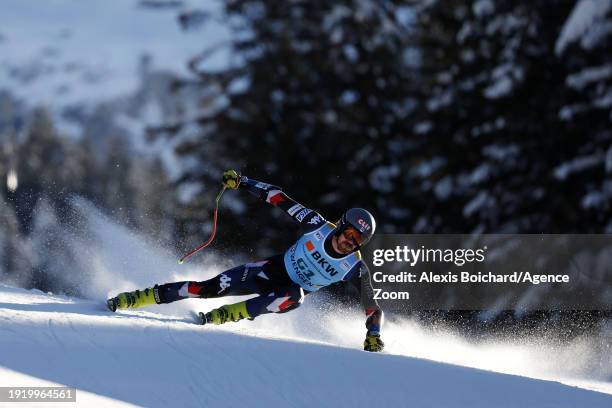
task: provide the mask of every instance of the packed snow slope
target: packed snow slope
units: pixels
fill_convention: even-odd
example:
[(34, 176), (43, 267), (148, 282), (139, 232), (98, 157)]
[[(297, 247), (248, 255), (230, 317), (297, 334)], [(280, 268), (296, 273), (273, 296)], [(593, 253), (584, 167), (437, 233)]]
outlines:
[[(238, 325), (221, 328), (196, 326), (186, 316), (176, 317), (145, 311), (124, 312), (113, 314), (104, 310), (100, 302), (70, 298), (1, 285), (0, 290), (0, 374), (3, 386), (16, 386), (58, 384), (76, 387), (78, 405), (132, 404), (144, 406), (221, 407), (317, 406), (468, 407), (612, 407), (612, 395), (564, 385), (560, 383), (504, 374), (397, 355), (367, 353), (356, 348), (344, 348), (325, 343), (243, 333)], [(270, 319), (281, 316), (265, 316)]]

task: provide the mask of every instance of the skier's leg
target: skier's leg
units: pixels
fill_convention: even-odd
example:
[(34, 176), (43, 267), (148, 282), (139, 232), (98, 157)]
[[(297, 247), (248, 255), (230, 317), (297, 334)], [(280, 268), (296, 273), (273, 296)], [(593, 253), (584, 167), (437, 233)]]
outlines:
[(106, 301), (110, 310), (136, 308), (156, 304), (164, 304), (192, 297), (197, 298), (214, 298), (229, 295), (234, 296), (268, 292), (270, 285), (274, 284), (263, 272), (265, 267), (270, 261), (264, 260), (259, 262), (249, 263), (228, 270), (208, 280), (199, 282), (193, 281), (183, 281), (156, 285), (152, 288), (122, 293)]
[(275, 313), (284, 313), (292, 310), (300, 306), (303, 302), (305, 296), (303, 289), (296, 285), (289, 287), (281, 288), (267, 295), (264, 295), (253, 298), (246, 301), (246, 307), (249, 315), (252, 319), (262, 314)]
[(190, 281), (177, 282), (156, 286), (155, 291), (160, 303), (168, 303), (190, 297), (199, 298), (216, 298), (226, 296), (238, 296), (265, 292), (269, 290), (269, 280), (262, 278), (262, 273), (264, 266), (270, 261), (264, 260), (259, 262), (249, 263), (227, 270), (212, 278), (202, 282)]
[(206, 314), (200, 313), (200, 317), (203, 323), (222, 324), (228, 321), (238, 321), (244, 318), (248, 318), (253, 319), (261, 314), (274, 313), (284, 313), (299, 307), (303, 301), (304, 297), (304, 290), (295, 284), (287, 287), (280, 288), (266, 295), (262, 295), (235, 304), (225, 305)]

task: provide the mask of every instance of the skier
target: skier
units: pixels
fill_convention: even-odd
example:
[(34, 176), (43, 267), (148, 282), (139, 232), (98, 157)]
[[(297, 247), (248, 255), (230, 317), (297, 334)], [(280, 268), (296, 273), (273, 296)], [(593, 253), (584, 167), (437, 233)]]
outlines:
[(202, 324), (222, 324), (228, 321), (238, 321), (245, 318), (252, 319), (265, 313), (284, 313), (299, 307), (306, 295), (334, 283), (360, 276), (361, 282), (362, 302), (366, 312), (366, 337), (363, 350), (375, 352), (382, 351), (385, 345), (379, 336), (384, 314), (374, 299), (369, 269), (361, 258), (359, 248), (367, 243), (373, 235), (376, 227), (374, 218), (367, 210), (360, 208), (351, 208), (343, 214), (337, 225), (327, 221), (318, 213), (292, 200), (278, 187), (242, 176), (232, 169), (223, 173), (223, 184), (226, 188), (235, 189), (242, 188), (286, 212), (304, 227), (304, 234), (283, 254), (230, 269), (211, 279), (202, 282), (190, 281), (168, 283), (145, 289), (122, 293), (107, 301), (108, 308), (113, 312), (119, 309), (131, 309), (156, 304), (164, 304), (191, 297), (204, 298), (256, 294), (260, 295), (238, 303), (222, 306), (207, 313), (199, 313)]

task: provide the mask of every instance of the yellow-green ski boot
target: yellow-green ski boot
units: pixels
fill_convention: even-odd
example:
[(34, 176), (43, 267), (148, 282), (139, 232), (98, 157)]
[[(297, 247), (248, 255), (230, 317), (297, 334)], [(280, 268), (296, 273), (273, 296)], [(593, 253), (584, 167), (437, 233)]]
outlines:
[(212, 310), (206, 314), (199, 312), (200, 325), (210, 324), (219, 325), (231, 321), (236, 322), (245, 318), (252, 319), (247, 310), (246, 301), (245, 301), (234, 304), (221, 306), (220, 308)]
[(142, 291), (138, 290), (131, 292), (127, 292), (121, 293), (115, 297), (107, 300), (107, 305), (108, 309), (114, 312), (117, 310), (134, 309), (150, 305), (157, 304), (153, 288), (147, 288)]

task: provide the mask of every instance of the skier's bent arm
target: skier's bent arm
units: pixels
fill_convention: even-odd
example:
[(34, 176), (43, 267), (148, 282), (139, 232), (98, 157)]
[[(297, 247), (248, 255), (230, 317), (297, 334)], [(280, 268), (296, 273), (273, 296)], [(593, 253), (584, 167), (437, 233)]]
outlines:
[(374, 292), (371, 280), (371, 275), (369, 269), (366, 264), (362, 262), (361, 269), (361, 300), (367, 317), (366, 324), (366, 328), (368, 329), (368, 333), (372, 333), (379, 334), (382, 326), (384, 314), (378, 303), (374, 297)]
[(384, 314), (377, 302), (374, 296), (374, 292), (371, 281), (370, 273), (369, 269), (365, 263), (361, 262), (360, 269), (361, 301), (367, 316), (365, 325), (367, 329), (366, 338), (364, 342), (364, 350), (372, 352), (381, 352), (384, 348), (384, 343), (380, 336), (380, 332), (383, 322)]
[(314, 230), (327, 221), (317, 212), (304, 206), (292, 199), (284, 193), (280, 187), (249, 178), (245, 176), (240, 176), (239, 188), (247, 190), (248, 192), (269, 203), (280, 208), (305, 227), (310, 230)]

